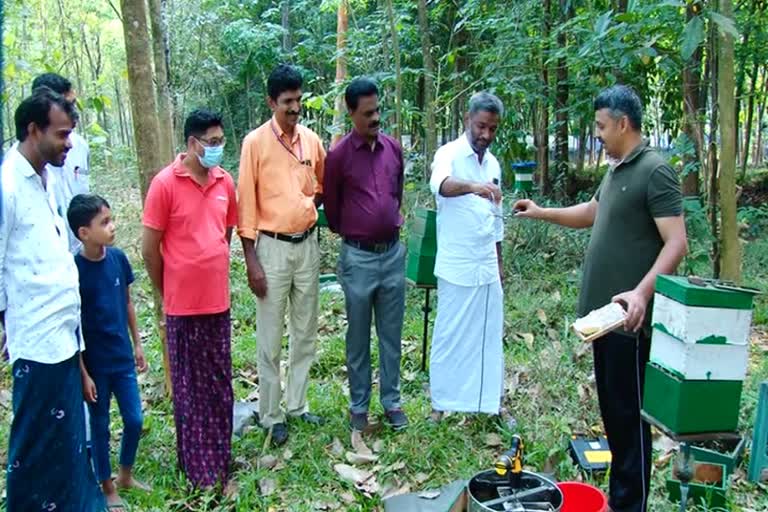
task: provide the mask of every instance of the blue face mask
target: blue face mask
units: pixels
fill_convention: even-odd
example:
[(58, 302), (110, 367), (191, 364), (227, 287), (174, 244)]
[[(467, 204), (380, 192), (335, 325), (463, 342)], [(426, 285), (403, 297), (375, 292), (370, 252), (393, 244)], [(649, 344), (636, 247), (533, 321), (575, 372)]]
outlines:
[(204, 146), (204, 156), (198, 156), (199, 161), (202, 166), (206, 168), (210, 168), (218, 166), (221, 162), (223, 157), (224, 146), (223, 144), (218, 146)]

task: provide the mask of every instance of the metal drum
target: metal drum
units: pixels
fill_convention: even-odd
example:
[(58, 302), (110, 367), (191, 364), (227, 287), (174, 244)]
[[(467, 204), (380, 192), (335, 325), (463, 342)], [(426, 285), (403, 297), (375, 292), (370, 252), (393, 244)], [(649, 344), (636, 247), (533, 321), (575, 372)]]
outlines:
[(535, 473), (523, 471), (518, 485), (514, 490), (510, 485), (510, 479), (498, 475), (495, 471), (490, 470), (479, 473), (472, 478), (467, 485), (468, 501), (468, 512), (484, 512), (495, 511), (518, 512), (539, 512), (543, 511), (556, 512), (561, 511), (563, 500), (562, 493), (554, 482)]

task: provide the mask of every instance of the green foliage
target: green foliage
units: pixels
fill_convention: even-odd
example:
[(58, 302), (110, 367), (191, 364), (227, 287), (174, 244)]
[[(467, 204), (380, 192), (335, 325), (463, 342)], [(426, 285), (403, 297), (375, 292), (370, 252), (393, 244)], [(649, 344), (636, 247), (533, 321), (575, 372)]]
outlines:
[(711, 255), (713, 239), (708, 215), (708, 209), (703, 206), (699, 198), (687, 198), (684, 202), (684, 212), (688, 237), (689, 249), (683, 263), (684, 267), (683, 273), (689, 275), (710, 276), (712, 271)]

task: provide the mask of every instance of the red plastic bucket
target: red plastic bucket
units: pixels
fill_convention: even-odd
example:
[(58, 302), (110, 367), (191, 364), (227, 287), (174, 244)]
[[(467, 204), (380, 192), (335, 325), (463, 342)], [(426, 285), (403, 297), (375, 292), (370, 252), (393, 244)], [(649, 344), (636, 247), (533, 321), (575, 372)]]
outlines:
[(563, 504), (560, 512), (607, 512), (608, 503), (606, 495), (599, 489), (593, 486), (587, 484), (576, 482), (562, 482), (557, 484), (561, 491), (563, 496)]

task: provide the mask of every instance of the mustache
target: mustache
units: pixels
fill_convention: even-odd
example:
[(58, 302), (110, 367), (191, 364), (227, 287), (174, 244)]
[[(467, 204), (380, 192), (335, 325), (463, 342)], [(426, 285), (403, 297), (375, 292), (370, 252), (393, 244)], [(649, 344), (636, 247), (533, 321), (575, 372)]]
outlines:
[(301, 113), (298, 111), (289, 111), (288, 110), (287, 115), (295, 115), (297, 116)]
[(369, 124), (369, 128), (376, 128), (380, 127), (380, 124), (382, 124), (378, 121), (374, 122)]

